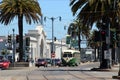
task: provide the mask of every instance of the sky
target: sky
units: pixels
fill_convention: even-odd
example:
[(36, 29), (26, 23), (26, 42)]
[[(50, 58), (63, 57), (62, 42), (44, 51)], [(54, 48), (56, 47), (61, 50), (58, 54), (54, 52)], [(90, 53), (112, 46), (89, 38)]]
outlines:
[[(74, 18), (73, 18), (70, 6), (69, 7), (70, 0), (38, 0), (39, 4), (40, 5), (43, 16), (44, 17), (48, 17), (44, 23), (43, 27), (45, 32), (46, 32), (47, 38), (47, 39), (51, 39), (52, 37), (52, 23), (51, 19), (47, 19), (52, 17), (57, 18), (54, 21), (54, 26), (53, 24), (54, 30), (54, 35), (57, 39), (61, 39), (61, 38), (65, 37), (66, 33), (67, 35), (67, 30), (68, 29), (64, 30), (64, 26), (67, 26), (68, 28), (69, 23), (73, 21)], [(12, 22), (8, 25), (7, 26), (5, 25), (0, 24), (0, 36), (8, 36), (6, 35), (11, 34), (13, 33), (12, 29), (15, 29), (15, 34), (18, 34), (18, 24), (17, 20), (13, 20), (13, 22)], [(23, 35), (29, 31), (27, 30), (34, 30), (37, 25), (40, 25), (38, 24), (34, 24), (30, 25), (26, 24), (26, 23), (24, 20), (24, 24), (23, 27), (24, 25), (23, 33), (24, 31)], [(56, 17), (58, 17), (61, 16), (62, 20), (60, 22), (59, 19)]]
[[(62, 39), (60, 38), (65, 37), (67, 30), (64, 30), (64, 26), (67, 26), (68, 28), (69, 23), (72, 22), (73, 18), (70, 6), (69, 7), (70, 0), (38, 0), (40, 4), (42, 11), (44, 17), (49, 17), (47, 18), (46, 18), (46, 22), (44, 22), (44, 28), (47, 34), (47, 37), (50, 38), (51, 38), (52, 34), (51, 35), (52, 29), (51, 30), (52, 26), (52, 22), (51, 19), (47, 19), (53, 17), (56, 18), (54, 21), (53, 25), (54, 29), (54, 36), (59, 39)], [(59, 18), (56, 17), (59, 17), (60, 15), (62, 19), (63, 20), (59, 21)]]

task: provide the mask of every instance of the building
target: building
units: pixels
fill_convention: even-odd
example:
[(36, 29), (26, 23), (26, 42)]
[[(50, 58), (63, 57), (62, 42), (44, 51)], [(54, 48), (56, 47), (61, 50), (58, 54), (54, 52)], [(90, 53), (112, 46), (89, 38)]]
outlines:
[(44, 31), (42, 26), (40, 25), (41, 26), (37, 26), (35, 30), (28, 30), (28, 33), (24, 36), (29, 37), (30, 37), (30, 51), (31, 57), (34, 61), (35, 60), (39, 58), (43, 58), (45, 53), (46, 53), (46, 44), (47, 46), (46, 41), (46, 35)]
[[(34, 29), (36, 30), (28, 30), (28, 34), (27, 32), (23, 38), (24, 43), (23, 41), (24, 51), (24, 57), (26, 61), (29, 57), (29, 61), (31, 59), (35, 61), (37, 58), (43, 58), (44, 57), (44, 53), (46, 53), (46, 44), (47, 46), (46, 41), (46, 35), (44, 31), (43, 32), (43, 28), (40, 24), (40, 26), (38, 26)], [(0, 54), (1, 58), (3, 55), (1, 53), (3, 50), (4, 49), (8, 51), (10, 53), (5, 57), (12, 59), (13, 59), (13, 48), (12, 50), (13, 42), (12, 44), (13, 40), (10, 41), (12, 41), (9, 45), (8, 42), (8, 37), (6, 36), (0, 36)], [(15, 50), (16, 48), (15, 56), (15, 60), (16, 62), (19, 57), (18, 55), (19, 53), (18, 51), (17, 53), (18, 45), (19, 45), (16, 41)], [(29, 46), (24, 45), (26, 44), (26, 38), (29, 37), (30, 39), (30, 46)], [(15, 39), (15, 42), (16, 40), (17, 34), (14, 39)], [(13, 36), (10, 38), (13, 39)], [(28, 49), (28, 50), (25, 49), (29, 48)]]
[[(23, 38), (24, 53), (24, 57), (25, 61), (31, 61), (35, 62), (38, 58), (62, 58), (61, 57), (62, 50), (67, 49), (67, 46), (64, 40), (58, 40), (54, 41), (55, 49), (55, 56), (53, 57), (51, 55), (51, 46), (52, 40), (46, 40), (46, 33), (45, 33), (43, 28), (42, 25), (38, 25), (40, 26), (36, 26), (35, 30), (28, 30), (28, 34), (27, 32)], [(14, 41), (10, 40), (12, 41), (11, 44), (8, 44), (8, 37), (4, 36), (0, 36), (0, 52), (0, 56), (4, 56), (1, 53), (3, 50), (3, 49), (7, 50), (9, 54), (6, 57), (10, 59), (12, 61), (14, 54), (13, 56), (13, 51), (12, 47), (13, 43), (12, 42)], [(17, 52), (18, 46), (20, 44), (16, 43), (15, 46), (15, 60), (16, 62), (19, 58), (19, 52)], [(26, 46), (26, 38), (28, 38), (29, 36), (30, 41), (30, 45), (28, 46)], [(17, 35), (14, 38), (16, 42), (16, 39)], [(12, 38), (13, 40), (13, 37)]]
[(52, 57), (51, 49), (52, 45), (52, 40), (48, 40), (46, 41), (47, 43), (47, 55), (46, 53), (47, 58), (56, 58), (61, 59), (61, 55), (63, 50), (68, 49), (67, 45), (66, 44), (63, 40), (58, 40), (54, 41), (54, 43), (55, 55)]

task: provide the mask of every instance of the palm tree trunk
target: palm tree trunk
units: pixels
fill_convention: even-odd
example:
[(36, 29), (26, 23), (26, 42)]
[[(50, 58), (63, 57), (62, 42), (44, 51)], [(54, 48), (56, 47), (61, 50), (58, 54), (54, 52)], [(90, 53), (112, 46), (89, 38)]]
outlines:
[(78, 43), (79, 51), (81, 51), (81, 45), (80, 47), (81, 42), (81, 38), (80, 35), (81, 31), (80, 27), (78, 27)]
[(78, 36), (78, 43), (79, 51), (81, 51), (81, 45), (80, 47), (81, 39), (79, 34)]
[(23, 49), (23, 15), (18, 15), (18, 21), (19, 33), (19, 61), (23, 61), (23, 52), (24, 54)]

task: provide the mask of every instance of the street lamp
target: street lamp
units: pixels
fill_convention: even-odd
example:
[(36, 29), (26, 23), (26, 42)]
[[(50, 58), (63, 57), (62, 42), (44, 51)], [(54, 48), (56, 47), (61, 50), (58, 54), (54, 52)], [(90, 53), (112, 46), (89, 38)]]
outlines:
[(54, 21), (55, 19), (59, 19), (59, 21), (61, 21), (61, 17), (60, 16), (55, 18), (54, 17), (48, 18), (50, 17), (44, 17), (44, 21), (46, 21), (46, 18), (51, 20), (52, 22), (52, 44), (51, 53), (55, 53), (54, 46)]
[(12, 29), (13, 33), (13, 39), (12, 44), (13, 42), (13, 49), (12, 47), (13, 53), (13, 65), (15, 61), (15, 47), (16, 49), (15, 45), (15, 41), (14, 36), (15, 38), (14, 31), (16, 30)]

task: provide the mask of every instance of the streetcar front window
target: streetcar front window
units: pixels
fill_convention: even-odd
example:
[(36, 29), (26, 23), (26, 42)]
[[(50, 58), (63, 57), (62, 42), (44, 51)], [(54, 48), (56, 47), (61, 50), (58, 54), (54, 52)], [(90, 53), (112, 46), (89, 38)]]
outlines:
[(72, 57), (72, 54), (69, 52), (65, 52), (63, 55), (63, 57)]
[(64, 54), (63, 57), (67, 57), (67, 54)]
[(68, 57), (72, 57), (72, 54), (68, 54)]

